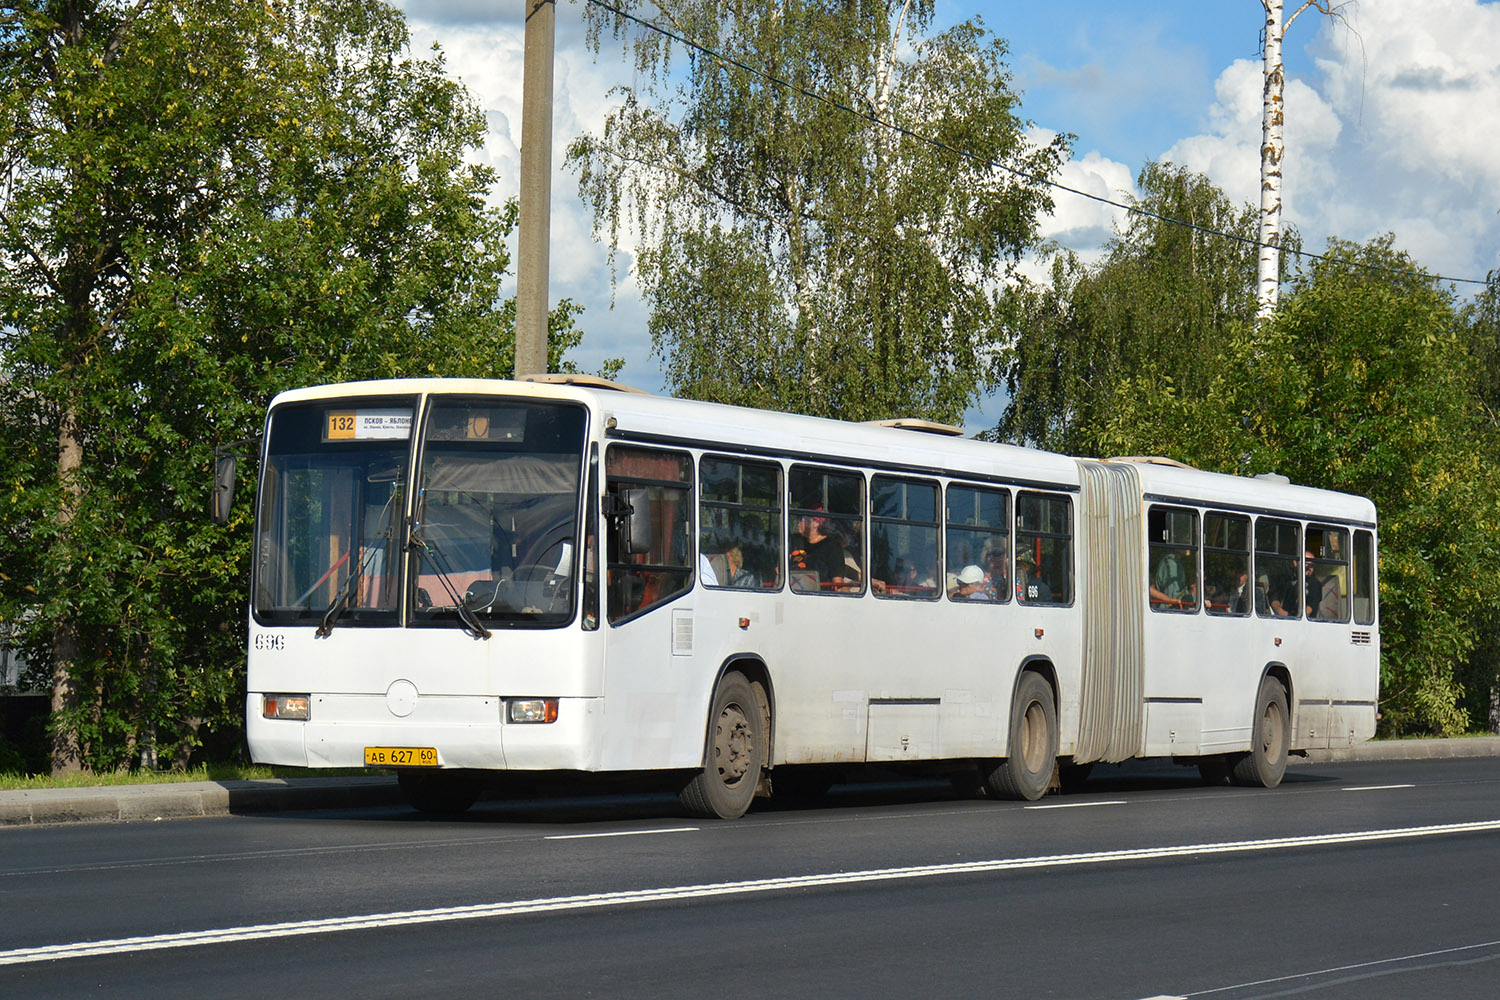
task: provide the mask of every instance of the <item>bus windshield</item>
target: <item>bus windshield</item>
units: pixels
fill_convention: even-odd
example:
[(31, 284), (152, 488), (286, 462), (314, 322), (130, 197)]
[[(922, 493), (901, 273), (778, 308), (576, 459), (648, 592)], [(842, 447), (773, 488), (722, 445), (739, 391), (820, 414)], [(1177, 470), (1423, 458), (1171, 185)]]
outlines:
[(401, 530), (408, 481), (409, 443), (415, 399), (406, 398), (285, 406), (272, 413), (268, 430), (268, 451), (263, 476), (255, 555), (254, 613), (262, 622), (279, 624), (342, 623), (393, 624), (398, 620)]
[(477, 398), (439, 397), (429, 410), (421, 459), (413, 539), (414, 623), (467, 624), (467, 619), (502, 625), (557, 626), (572, 619), (579, 562), (578, 532), (585, 411), (576, 405)]

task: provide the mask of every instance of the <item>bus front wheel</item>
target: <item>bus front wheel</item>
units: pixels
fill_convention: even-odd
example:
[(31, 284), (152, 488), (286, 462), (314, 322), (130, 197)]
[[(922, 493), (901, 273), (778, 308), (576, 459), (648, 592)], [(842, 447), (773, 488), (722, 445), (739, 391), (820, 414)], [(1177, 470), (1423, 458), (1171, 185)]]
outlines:
[(1056, 709), (1051, 687), (1040, 674), (1029, 672), (1022, 677), (1012, 704), (1007, 758), (996, 765), (987, 776), (989, 787), (998, 797), (1036, 801), (1048, 791), (1056, 769), (1059, 738)]
[(1258, 694), (1253, 725), (1251, 749), (1249, 753), (1238, 757), (1232, 765), (1231, 779), (1238, 785), (1271, 788), (1276, 787), (1282, 779), (1286, 768), (1290, 737), (1289, 714), (1286, 690), (1276, 678), (1268, 676), (1263, 679)]
[(753, 801), (764, 763), (766, 744), (762, 714), (750, 683), (742, 674), (731, 672), (724, 676), (716, 689), (712, 705), (704, 765), (679, 792), (679, 801), (693, 815), (709, 818), (733, 819), (743, 815)]

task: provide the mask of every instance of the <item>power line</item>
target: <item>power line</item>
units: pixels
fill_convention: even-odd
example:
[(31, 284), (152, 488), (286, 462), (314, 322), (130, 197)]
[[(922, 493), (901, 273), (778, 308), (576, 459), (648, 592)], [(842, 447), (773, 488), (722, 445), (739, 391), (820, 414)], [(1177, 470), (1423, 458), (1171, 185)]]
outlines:
[(1263, 243), (1258, 239), (1221, 231), (1204, 225), (1160, 214), (1136, 205), (1126, 204), (1070, 186), (1059, 181), (982, 157), (855, 107), (746, 63), (633, 14), (605, 0), (585, 0), (590, 4), (608, 11), (623, 19), (664, 36), (720, 62), (747, 72), (763, 80), (937, 149), (962, 157), (975, 163), (1005, 172), (1021, 179), (1167, 224), (1215, 236), (1257, 248), (1270, 247), (1278, 251), (1314, 260), (1335, 262), (1367, 270), (1376, 270), (1399, 276), (1416, 276), (1427, 280), (1485, 286), (1492, 283), (1487, 280), (1433, 275), (1421, 270), (1394, 268), (1377, 264), (1353, 262), (1322, 254)]

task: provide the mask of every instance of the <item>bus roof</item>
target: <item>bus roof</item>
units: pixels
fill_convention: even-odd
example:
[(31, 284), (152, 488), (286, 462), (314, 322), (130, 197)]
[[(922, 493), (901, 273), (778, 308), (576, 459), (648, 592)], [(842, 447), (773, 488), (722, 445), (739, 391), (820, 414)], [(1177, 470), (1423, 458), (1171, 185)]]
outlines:
[[(913, 474), (978, 476), (1013, 483), (1077, 490), (1080, 482), (1079, 459), (1030, 448), (924, 433), (912, 428), (853, 422), (646, 394), (596, 379), (519, 381), (493, 379), (421, 378), (362, 381), (291, 389), (276, 396), (271, 405), (335, 398), (424, 394), (507, 395), (585, 402), (611, 438), (749, 454), (775, 455), (812, 462), (871, 465)], [(1226, 506), (1260, 512), (1275, 512), (1373, 525), (1376, 520), (1374, 505), (1363, 497), (1277, 481), (1202, 471), (1167, 460), (1124, 458), (1106, 462), (1131, 462), (1137, 469), (1146, 499)]]

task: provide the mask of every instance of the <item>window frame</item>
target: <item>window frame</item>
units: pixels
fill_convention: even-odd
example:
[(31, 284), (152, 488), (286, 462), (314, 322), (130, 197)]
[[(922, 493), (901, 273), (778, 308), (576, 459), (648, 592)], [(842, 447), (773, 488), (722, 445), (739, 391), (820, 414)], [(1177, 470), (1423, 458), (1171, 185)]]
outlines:
[[(1303, 618), (1305, 591), (1303, 573), (1305, 535), (1303, 522), (1294, 518), (1266, 515), (1256, 517), (1254, 524), (1254, 551), (1253, 570), (1257, 584), (1262, 573), (1262, 561), (1273, 562), (1283, 562), (1290, 559), (1292, 564), (1292, 577), (1295, 581), (1297, 593), (1293, 614), (1277, 615), (1274, 610), (1275, 599), (1272, 595), (1271, 580), (1267, 574), (1267, 610), (1262, 613), (1257, 608), (1257, 616), (1273, 620), (1299, 620)], [(1262, 525), (1280, 525), (1292, 527), (1294, 531), (1295, 555), (1289, 555), (1278, 548), (1262, 549)], [(1278, 534), (1275, 544), (1281, 546), (1281, 540)]]
[[(1147, 599), (1150, 610), (1156, 613), (1197, 614), (1202, 601), (1202, 575), (1201, 556), (1202, 550), (1201, 515), (1198, 509), (1179, 505), (1151, 504), (1146, 510), (1147, 540)], [(1152, 593), (1156, 586), (1156, 577), (1160, 564), (1154, 558), (1157, 552), (1175, 554), (1181, 549), (1190, 549), (1187, 586), (1194, 596), (1190, 606), (1182, 606), (1180, 597), (1176, 606), (1168, 603), (1172, 598), (1157, 599)], [(1157, 539), (1152, 537), (1152, 519), (1157, 514), (1165, 519), (1164, 530), (1171, 536), (1175, 518), (1185, 515), (1190, 518), (1190, 539), (1185, 542), (1171, 538)]]
[[(1014, 574), (1018, 602), (1028, 605), (1070, 607), (1076, 600), (1076, 533), (1073, 497), (1069, 494), (1037, 490), (1022, 490), (1017, 492), (1013, 511), (1014, 523), (1014, 552), (1017, 563), (1023, 556), (1022, 538), (1063, 540), (1065, 556), (1061, 563), (1065, 573), (1067, 599), (1063, 600), (1057, 598), (1055, 589), (1047, 581), (1045, 575), (1041, 578), (1053, 595), (1049, 601), (1028, 600), (1020, 589), (1019, 573)], [(1022, 526), (1023, 502), (1036, 499), (1048, 504), (1061, 504), (1066, 513), (1067, 532), (1059, 532), (1047, 529), (1029, 529)], [(1039, 548), (1037, 556), (1026, 555), (1040, 571), (1047, 568), (1036, 563), (1035, 559), (1045, 559)]]
[[(935, 601), (940, 599), (944, 589), (938, 582), (942, 559), (943, 514), (942, 510), (943, 492), (939, 481), (922, 478), (883, 473), (871, 474), (868, 490), (870, 548), (869, 567), (865, 574), (873, 580), (876, 569), (874, 564), (878, 526), (904, 526), (915, 529), (931, 529), (932, 564), (928, 567), (932, 582), (929, 594), (891, 592), (888, 579), (883, 590), (870, 586), (877, 599)], [(903, 506), (909, 511), (909, 498), (905, 492), (915, 486), (932, 490), (933, 515), (930, 521), (917, 520), (909, 516), (898, 517), (877, 514), (875, 498), (878, 486), (883, 482), (903, 487)], [(918, 584), (917, 590), (927, 589)]]
[[(703, 549), (704, 535), (709, 519), (705, 516), (708, 510), (742, 511), (771, 516), (769, 543), (774, 550), (772, 563), (776, 576), (774, 583), (755, 586), (735, 586), (731, 582), (702, 583), (704, 587), (713, 589), (769, 593), (782, 591), (786, 584), (787, 568), (785, 510), (787, 475), (781, 464), (774, 461), (713, 453), (699, 455), (697, 476), (698, 496), (697, 550), (699, 562), (694, 567), (695, 576), (701, 577), (698, 571), (703, 559), (708, 557)], [(708, 500), (705, 482), (706, 468), (715, 464), (734, 465), (740, 468), (738, 501)], [(771, 507), (744, 502), (743, 471), (752, 467), (762, 471), (774, 471), (775, 483)]]
[[(1249, 515), (1239, 512), (1211, 509), (1203, 512), (1202, 525), (1202, 558), (1204, 574), (1203, 587), (1205, 591), (1203, 606), (1207, 614), (1220, 617), (1249, 618), (1254, 614), (1256, 584), (1253, 569), (1253, 552), (1254, 544), (1253, 521)], [(1208, 567), (1210, 554), (1218, 556), (1234, 556), (1242, 558), (1241, 570), (1246, 574), (1244, 610), (1238, 611), (1233, 610), (1235, 595), (1231, 592), (1231, 599), (1223, 609), (1216, 608), (1206, 600)], [(1234, 521), (1244, 524), (1244, 548), (1237, 549), (1224, 545), (1210, 544), (1215, 534), (1209, 531), (1208, 523), (1211, 518), (1228, 522)]]
[[(946, 559), (954, 550), (953, 536), (955, 532), (988, 537), (980, 546), (980, 555), (974, 564), (982, 566), (984, 549), (998, 542), (1004, 578), (994, 597), (954, 597), (952, 586), (944, 586), (947, 600), (960, 603), (1010, 604), (1014, 592), (1013, 559), (1011, 540), (1013, 524), (1013, 494), (1009, 488), (963, 481), (949, 481), (944, 491), (943, 508), (944, 583), (948, 585), (950, 575)], [(955, 491), (998, 496), (1001, 503), (999, 524), (972, 524), (952, 521), (952, 496)], [(955, 582), (962, 567), (951, 572)]]
[[(696, 575), (696, 463), (689, 451), (628, 442), (611, 442), (604, 452), (604, 487), (606, 496), (618, 496), (624, 488), (638, 488), (682, 491), (680, 506), (685, 513), (687, 538), (683, 565), (650, 562), (630, 563), (617, 558), (619, 541), (618, 522), (612, 519), (605, 525), (607, 541), (605, 546), (606, 572), (605, 617), (612, 628), (624, 625), (691, 592)], [(614, 473), (611, 468), (612, 461), (623, 452), (677, 459), (684, 470), (683, 478), (674, 481), (650, 476)], [(642, 581), (643, 593), (641, 603), (628, 611), (616, 614), (615, 602), (627, 576), (648, 574), (669, 575), (681, 574), (682, 581), (677, 588), (649, 595), (651, 580)], [(654, 548), (664, 543), (659, 531), (654, 539)], [(659, 508), (653, 511), (653, 521), (658, 520)], [(653, 508), (659, 503), (653, 496)]]
[[(1325, 578), (1319, 575), (1320, 569), (1344, 569), (1344, 580), (1350, 580), (1350, 528), (1340, 525), (1314, 522), (1307, 525), (1304, 531), (1304, 554), (1312, 547), (1311, 540), (1315, 532), (1319, 534), (1325, 547), (1330, 535), (1342, 536), (1346, 555), (1341, 559), (1315, 553), (1312, 562), (1313, 570), (1320, 583), (1320, 606), (1323, 600), (1322, 588), (1326, 587), (1326, 579), (1335, 579), (1336, 573)], [(1308, 620), (1337, 624), (1349, 624), (1352, 610), (1352, 590), (1339, 600), (1343, 613), (1341, 617), (1326, 617), (1321, 614), (1321, 608), (1316, 608)], [(1304, 610), (1307, 606), (1305, 568), (1304, 567)]]
[[(807, 463), (794, 463), (786, 470), (787, 516), (785, 527), (788, 589), (795, 594), (847, 597), (861, 597), (867, 588), (868, 562), (865, 543), (866, 523), (868, 517), (868, 483), (864, 472), (859, 469)], [(854, 521), (851, 540), (859, 578), (858, 587), (853, 589), (837, 588), (824, 589), (822, 580), (816, 590), (798, 586), (796, 574), (810, 571), (803, 569), (794, 569), (790, 563), (795, 551), (791, 539), (797, 524), (805, 517), (817, 517), (832, 521)], [(830, 509), (828, 484), (830, 479), (854, 480), (858, 485), (858, 498), (854, 512)], [(796, 503), (797, 476), (810, 474), (821, 476), (821, 509)], [(850, 553), (850, 546), (845, 545), (846, 558)]]

